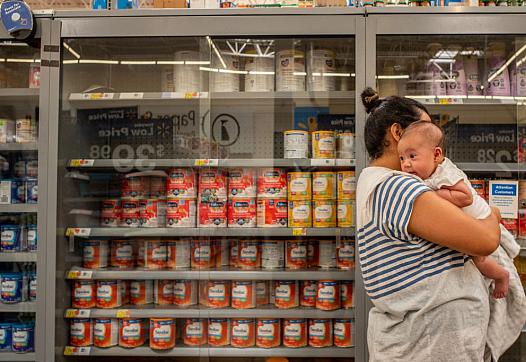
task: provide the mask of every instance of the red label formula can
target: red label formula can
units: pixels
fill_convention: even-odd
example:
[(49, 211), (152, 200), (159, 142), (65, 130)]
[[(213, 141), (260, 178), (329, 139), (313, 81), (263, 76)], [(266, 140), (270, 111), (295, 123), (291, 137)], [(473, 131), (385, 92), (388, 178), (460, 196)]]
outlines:
[(139, 200), (123, 200), (122, 205), (120, 224), (121, 227), (126, 227), (135, 228), (140, 226), (140, 215)]
[(135, 263), (134, 242), (126, 240), (112, 240), (111, 245), (111, 254), (110, 263), (112, 267), (126, 269), (134, 267)]
[(329, 347), (333, 345), (333, 327), (331, 319), (309, 319), (309, 329), (308, 333), (309, 337), (309, 346), (319, 348), (325, 347)]
[(142, 346), (148, 338), (148, 322), (142, 319), (119, 319), (119, 346), (126, 348), (134, 348)]
[(222, 239), (218, 240), (214, 240), (213, 242), (215, 258), (215, 264), (217, 268), (229, 267), (230, 263), (230, 240), (226, 239)]
[(353, 282), (351, 281), (341, 281), (340, 288), (341, 286), (341, 302), (342, 308), (347, 309), (351, 309), (353, 306)]
[(164, 200), (156, 199), (142, 199), (140, 202), (140, 227), (147, 227), (158, 228), (166, 226), (166, 203)]
[(122, 199), (136, 199), (143, 198), (148, 192), (149, 186), (147, 189), (145, 177), (140, 176), (125, 176), (122, 181), (121, 187), (121, 191)]
[(112, 280), (108, 281), (99, 280), (97, 283), (97, 289), (96, 306), (99, 308), (114, 308), (118, 307), (122, 305), (122, 293), (123, 289), (122, 285), (122, 281), (118, 280)]
[(337, 245), (336, 256), (336, 261), (338, 269), (350, 269), (354, 268), (355, 264), (355, 245), (354, 240), (345, 239), (339, 241)]
[(120, 222), (121, 214), (121, 199), (109, 199), (102, 201), (101, 212), (101, 227), (118, 227)]
[(175, 319), (171, 318), (150, 318), (150, 348), (156, 350), (164, 350), (171, 349), (175, 347), (176, 334), (176, 328)]
[(72, 308), (87, 309), (96, 307), (97, 286), (95, 281), (87, 280), (77, 280), (73, 282), (72, 299)]
[(227, 197), (227, 170), (211, 169), (209, 170), (204, 170), (199, 172), (199, 196), (203, 201), (212, 202), (210, 201), (225, 200)]
[(173, 304), (180, 307), (186, 307), (197, 304), (198, 295), (198, 291), (197, 280), (175, 280), (173, 289), (174, 293), (173, 298)]
[(174, 280), (155, 280), (153, 293), (154, 299), (154, 303), (158, 305), (168, 305), (173, 304), (174, 284)]
[(230, 306), (230, 296), (231, 288), (230, 281), (205, 281), (204, 305), (210, 308), (226, 308)]
[(130, 303), (134, 305), (144, 305), (149, 304), (153, 302), (153, 280), (137, 280), (135, 281), (131, 281), (130, 286)]
[(261, 265), (261, 249), (259, 241), (245, 240), (240, 240), (238, 246), (238, 258), (237, 262), (238, 268), (248, 270), (253, 270), (259, 268)]
[(166, 217), (166, 227), (196, 227), (196, 201), (192, 199), (171, 199), (167, 202)]
[(261, 318), (257, 319), (256, 334), (256, 346), (262, 348), (273, 348), (278, 347), (281, 343), (281, 326), (280, 319), (270, 319)]
[(217, 347), (227, 346), (230, 345), (230, 320), (226, 318), (218, 318), (214, 319), (210, 319), (208, 325), (208, 343), (210, 346)]
[(69, 345), (79, 347), (84, 347), (89, 346), (93, 344), (93, 321), (89, 319), (79, 319), (75, 318), (70, 321), (70, 340)]
[(207, 240), (207, 241), (192, 240), (191, 245), (191, 265), (192, 269), (209, 269), (215, 267), (215, 258), (212, 241)]
[(351, 335), (352, 329), (351, 319), (336, 319), (334, 322), (333, 334), (334, 338), (334, 345), (338, 347), (345, 348), (353, 346)]
[(257, 189), (256, 178), (256, 170), (249, 168), (240, 168), (238, 169), (230, 169), (228, 175), (228, 197), (233, 199), (236, 198), (255, 198)]
[(269, 281), (257, 281), (256, 284), (256, 302), (257, 306), (266, 305), (270, 303), (270, 290)]
[(257, 227), (288, 227), (288, 205), (287, 201), (284, 197), (283, 199), (257, 199)]
[(118, 320), (116, 319), (95, 319), (94, 324), (94, 338), (93, 342), (94, 346), (104, 348), (115, 346), (118, 344), (119, 331)]
[(210, 202), (201, 200), (199, 201), (198, 210), (198, 227), (227, 227), (227, 203), (226, 199), (222, 199), (215, 201), (210, 201)]
[(197, 174), (193, 169), (189, 168), (175, 168), (168, 170), (168, 175), (166, 188), (168, 198), (175, 198), (179, 199), (183, 198), (188, 199), (195, 199), (197, 196)]
[(166, 242), (157, 240), (145, 240), (141, 243), (143, 243), (144, 256), (143, 257), (144, 264), (143, 266), (148, 269), (153, 270), (162, 269), (166, 267), (167, 257), (167, 249)]
[(300, 305), (304, 307), (312, 307), (312, 308), (316, 306), (317, 286), (317, 281), (312, 281), (307, 280), (303, 281), (300, 281)]
[(317, 291), (316, 308), (323, 310), (335, 310), (340, 308), (341, 303), (340, 286), (337, 281), (329, 280), (322, 280), (318, 282)]
[(191, 239), (180, 239), (178, 240), (170, 240), (166, 242), (168, 255), (167, 256), (167, 262), (166, 267), (172, 269), (183, 269), (190, 268), (191, 264)]
[(228, 200), (228, 227), (256, 227), (256, 198), (237, 198), (235, 199)]
[(301, 240), (286, 240), (286, 269), (305, 269), (307, 266), (307, 241)]
[(283, 319), (283, 346), (291, 348), (299, 348), (307, 346), (307, 323), (305, 319)]
[(277, 269), (284, 268), (285, 264), (285, 253), (284, 242), (280, 240), (262, 240), (261, 243), (261, 265), (263, 269)]
[(231, 306), (236, 309), (248, 309), (255, 308), (257, 304), (256, 297), (256, 281), (232, 281)]
[(246, 348), (251, 347), (255, 345), (255, 326), (254, 319), (233, 318), (231, 321), (231, 346), (239, 348)]
[(287, 198), (287, 174), (285, 169), (277, 168), (263, 168), (258, 171), (257, 186), (257, 198)]
[(93, 240), (91, 241), (87, 241), (82, 243), (83, 253), (83, 267), (90, 269), (98, 269), (107, 267), (108, 263), (109, 248), (108, 241)]
[(208, 330), (207, 321), (206, 319), (190, 318), (185, 320), (183, 328), (183, 344), (190, 346), (200, 346), (206, 344), (208, 339), (207, 334)]
[(299, 290), (298, 281), (274, 281), (274, 302), (276, 307), (282, 309), (286, 309), (295, 308), (299, 306)]

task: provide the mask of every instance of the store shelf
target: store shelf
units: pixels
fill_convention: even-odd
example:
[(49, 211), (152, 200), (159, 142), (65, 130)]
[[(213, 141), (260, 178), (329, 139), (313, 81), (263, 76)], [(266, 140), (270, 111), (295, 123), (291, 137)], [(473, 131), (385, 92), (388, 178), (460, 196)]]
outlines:
[(1, 253), (0, 254), (0, 262), (36, 262), (37, 260), (37, 256), (36, 252), (30, 253), (32, 252), (17, 252), (13, 253), (3, 252)]
[(20, 302), (22, 303), (10, 304), (6, 304), (0, 303), (0, 312), (36, 312), (36, 302)]
[(23, 361), (36, 361), (36, 354), (34, 353), (24, 353), (4, 352), (0, 352), (0, 361), (8, 361), (12, 362)]
[(430, 96), (421, 95), (417, 96), (406, 96), (409, 98), (415, 99), (426, 105), (433, 106), (460, 106), (458, 105), (467, 106), (496, 106), (523, 105), (526, 101), (526, 97), (500, 96), (458, 96), (454, 97), (450, 96)]
[(37, 101), (39, 96), (39, 88), (0, 88), (0, 101), (23, 101), (32, 100)]
[(127, 306), (116, 309), (68, 309), (65, 314), (65, 318), (169, 318), (239, 318), (243, 317), (252, 318), (323, 318), (350, 319), (354, 318), (354, 311), (351, 309), (341, 309), (333, 311), (325, 311), (313, 308), (278, 309), (272, 306), (254, 309), (235, 309), (231, 308), (219, 309), (202, 308), (197, 307), (183, 308), (172, 306), (154, 305), (150, 304), (145, 306)]
[(76, 267), (66, 273), (66, 278), (76, 280), (102, 280), (106, 279), (127, 280), (162, 280), (166, 279), (173, 280), (179, 279), (188, 280), (313, 280), (322, 280), (326, 279), (333, 280), (354, 280), (354, 270), (326, 269), (284, 270), (241, 270), (232, 268), (205, 270), (158, 270), (136, 269), (131, 270), (115, 269), (90, 270)]
[(36, 204), (0, 204), (0, 213), (36, 213), (38, 210), (38, 205)]
[(467, 163), (463, 163), (461, 162), (456, 164), (460, 169), (466, 172), (511, 172), (526, 171), (526, 163)]
[(35, 151), (38, 149), (38, 145), (35, 141), (30, 143), (0, 143), (0, 152), (11, 152), (30, 151)]

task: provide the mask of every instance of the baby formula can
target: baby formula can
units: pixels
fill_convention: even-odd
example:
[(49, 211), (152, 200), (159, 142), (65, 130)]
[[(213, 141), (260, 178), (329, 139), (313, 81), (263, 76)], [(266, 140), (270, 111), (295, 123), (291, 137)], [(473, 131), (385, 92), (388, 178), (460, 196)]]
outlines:
[(334, 268), (336, 267), (336, 244), (334, 240), (319, 240), (319, 261), (318, 266), (325, 269)]
[(256, 335), (256, 346), (262, 348), (273, 348), (278, 347), (281, 343), (281, 326), (280, 319), (275, 319), (257, 318)]
[(162, 269), (166, 267), (167, 255), (168, 257), (166, 242), (157, 240), (143, 240), (144, 250), (144, 267), (148, 269), (153, 270)]
[[(17, 204), (21, 204), (26, 203), (26, 184), (24, 179), (12, 178), (14, 179), (3, 179), (2, 182), (8, 189), (6, 190), (8, 194), (3, 193), (3, 203)], [(4, 199), (7, 195), (8, 199)]]
[(199, 219), (198, 227), (227, 227), (227, 203), (226, 199), (220, 199), (222, 200), (208, 202), (201, 200), (199, 201), (198, 210), (198, 221)]
[(215, 267), (215, 260), (213, 250), (213, 246), (211, 241), (207, 241), (191, 240), (191, 265), (192, 269), (209, 269)]
[(210, 308), (226, 308), (230, 306), (230, 297), (231, 287), (229, 281), (208, 281), (206, 285), (206, 305)]
[(173, 280), (154, 280), (154, 293), (153, 291), (154, 298), (154, 303), (158, 305), (164, 305), (173, 304), (174, 284)]
[(31, 204), (37, 204), (38, 202), (38, 180), (34, 178), (27, 178), (26, 180), (26, 184), (25, 188), (26, 192), (26, 198), (25, 196), (26, 203)]
[(286, 240), (286, 269), (305, 269), (307, 266), (307, 242), (303, 240)]
[[(274, 91), (274, 58), (254, 57), (248, 57), (245, 61), (245, 71), (249, 72), (245, 76), (245, 92), (270, 92)], [(258, 52), (249, 50), (248, 52), (256, 55)]]
[(149, 304), (153, 302), (153, 280), (136, 280), (135, 281), (131, 281), (130, 286), (130, 303), (134, 305), (144, 305)]
[(38, 247), (38, 238), (37, 225), (33, 224), (28, 224), (27, 227), (27, 245), (28, 251), (32, 252), (36, 252)]
[(35, 328), (34, 323), (30, 322), (31, 323), (13, 323), (12, 328), (12, 351), (16, 353), (26, 353), (34, 351), (34, 340)]
[(111, 245), (111, 258), (110, 263), (112, 267), (126, 269), (133, 268), (135, 264), (134, 245), (133, 241), (125, 240), (112, 240)]
[(207, 334), (208, 330), (207, 321), (206, 319), (193, 318), (185, 319), (183, 330), (183, 341), (185, 345), (192, 346), (200, 346), (206, 344), (208, 339)]
[(218, 169), (211, 169), (207, 170), (199, 171), (199, 197), (204, 201), (208, 201), (225, 200), (227, 197), (227, 171)]
[(333, 200), (314, 200), (313, 203), (313, 225), (315, 228), (326, 227), (336, 227), (336, 202)]
[(100, 280), (97, 283), (97, 291), (96, 304), (97, 308), (114, 308), (118, 307), (122, 305), (122, 281), (118, 280), (112, 280), (108, 281)]
[(0, 248), (2, 252), (17, 252), (24, 251), (27, 247), (24, 239), (22, 236), (22, 229), (20, 225), (2, 225), (0, 228)]
[(193, 199), (169, 199), (167, 203), (166, 216), (166, 227), (196, 227), (196, 201)]
[(8, 323), (0, 323), (0, 351), (7, 351), (7, 352), (12, 350), (12, 331), (13, 323), (6, 322)]
[(194, 169), (188, 168), (175, 168), (168, 170), (168, 175), (166, 188), (168, 198), (175, 198), (179, 199), (183, 198), (190, 199), (195, 199), (197, 196), (197, 174)]
[(337, 171), (337, 196), (339, 200), (354, 200), (356, 195), (356, 179), (354, 171)]
[(146, 181), (144, 177), (140, 176), (125, 176), (122, 181), (121, 190), (121, 195), (123, 200), (136, 199), (143, 198), (147, 193)]
[(257, 193), (256, 172), (253, 168), (236, 168), (234, 169), (230, 169), (228, 175), (228, 195), (229, 199), (236, 198), (255, 198)]
[(300, 281), (300, 305), (303, 307), (315, 307), (316, 305), (317, 285), (317, 281), (312, 281), (306, 280), (304, 281)]
[(353, 227), (354, 225), (353, 216), (354, 200), (337, 200), (337, 221), (338, 227)]
[(226, 70), (231, 72), (210, 72), (209, 84), (210, 86), (210, 92), (239, 92), (240, 88), (240, 58), (237, 56), (223, 54), (221, 58), (217, 57), (212, 57), (211, 67), (215, 69), (222, 69), (224, 64), (226, 66)]
[(319, 265), (320, 256), (319, 245), (319, 241), (315, 240), (308, 240), (307, 249), (307, 267), (314, 267)]
[(228, 200), (228, 227), (256, 227), (256, 198), (237, 198), (235, 199)]
[(261, 243), (261, 265), (263, 269), (279, 269), (285, 267), (284, 248), (284, 244), (282, 241), (270, 240), (263, 240)]
[(257, 227), (287, 227), (288, 223), (288, 204), (286, 199), (257, 199)]
[(338, 269), (350, 269), (354, 268), (355, 262), (355, 245), (354, 240), (344, 239), (338, 242), (336, 253), (336, 261)]
[(336, 90), (336, 77), (330, 77), (331, 73), (335, 73), (336, 69), (335, 52), (327, 49), (308, 49), (307, 54), (307, 68), (308, 72), (307, 81), (308, 79), (307, 87), (308, 91), (332, 91)]
[(250, 309), (256, 307), (256, 281), (232, 281), (231, 306), (236, 309)]
[(36, 301), (37, 299), (37, 276), (36, 272), (30, 272), (29, 274), (28, 272), (29, 291), (29, 295), (28, 300), (31, 301)]
[(121, 214), (121, 199), (108, 199), (102, 201), (101, 214), (101, 227), (118, 227), (120, 222)]
[(144, 199), (140, 201), (140, 227), (148, 227), (157, 228), (166, 226), (166, 201), (156, 198), (154, 199)]
[(337, 134), (337, 158), (342, 159), (355, 159), (355, 138), (353, 133), (348, 132), (345, 132)]
[(83, 251), (83, 268), (94, 269), (106, 268), (108, 265), (108, 260), (109, 250), (108, 241), (96, 240), (88, 241), (82, 243)]
[(240, 240), (238, 246), (238, 267), (241, 269), (251, 270), (259, 268), (261, 265), (261, 249), (259, 241), (245, 240)]
[(238, 240), (231, 240), (230, 243), (230, 266), (235, 267), (239, 266), (238, 265), (238, 246), (239, 244)]
[(180, 239), (178, 240), (173, 240), (167, 241), (167, 250), (168, 254), (167, 259), (167, 268), (174, 269), (179, 269), (190, 268), (191, 264), (191, 240), (187, 239)]
[(118, 345), (119, 330), (118, 321), (117, 319), (95, 319), (94, 324), (94, 337), (93, 344), (97, 347), (106, 348)]
[(263, 168), (258, 170), (257, 187), (257, 194), (258, 198), (268, 198), (272, 199), (281, 198), (287, 198), (287, 174), (285, 169), (279, 168)]
[(337, 191), (336, 172), (313, 172), (313, 200), (332, 200), (336, 199)]
[(286, 309), (295, 308), (299, 306), (299, 292), (298, 281), (274, 281), (274, 292), (275, 300), (274, 302), (276, 307), (282, 309)]
[(307, 346), (307, 323), (305, 319), (283, 319), (283, 346), (291, 348), (299, 348)]
[(304, 158), (308, 158), (309, 150), (309, 134), (307, 131), (297, 130), (290, 130), (284, 132), (284, 158), (289, 159)]
[(96, 305), (96, 301), (97, 289), (96, 282), (91, 280), (77, 280), (73, 282), (72, 299), (72, 308), (85, 309), (94, 308)]
[(318, 281), (317, 292), (316, 304), (316, 308), (322, 310), (335, 310), (340, 308), (341, 302), (340, 287), (338, 281), (328, 280), (322, 280)]
[(69, 343), (71, 346), (80, 347), (91, 346), (93, 343), (93, 320), (87, 319), (74, 318), (70, 322), (70, 338)]
[(130, 293), (131, 295), (130, 286), (130, 281), (124, 280), (121, 283), (121, 289), (122, 301), (122, 305), (125, 305), (130, 304)]
[(256, 305), (258, 306), (265, 305), (269, 304), (270, 300), (270, 293), (269, 282), (267, 281), (257, 281), (256, 284)]
[(288, 227), (312, 227), (312, 213), (311, 209), (312, 202), (309, 200), (304, 200), (300, 201), (289, 201), (288, 210)]
[(230, 240), (226, 239), (221, 239), (219, 240), (215, 240), (214, 243), (215, 264), (217, 268), (229, 267), (230, 263)]
[(28, 291), (27, 276), (22, 272), (5, 272), (0, 274), (1, 281), (0, 290), (0, 295), (2, 303), (7, 304), (13, 304), (28, 301)]
[(230, 345), (230, 320), (226, 318), (213, 318), (209, 320), (208, 327), (208, 343), (210, 346), (217, 347), (227, 346)]
[(318, 159), (334, 159), (336, 155), (335, 131), (313, 131), (312, 134), (312, 148), (313, 158)]
[(171, 349), (175, 347), (176, 334), (176, 326), (175, 319), (171, 318), (150, 318), (150, 348), (156, 350), (164, 350)]
[(518, 233), (518, 219), (504, 218), (501, 221), (502, 225), (515, 237), (517, 237)]
[(174, 287), (173, 304), (182, 307), (186, 307), (197, 304), (197, 280), (174, 280)]
[(233, 318), (231, 321), (231, 343), (232, 347), (242, 348), (246, 348), (251, 347), (255, 345), (255, 326), (254, 319)]
[(328, 347), (333, 345), (333, 327), (331, 319), (309, 319), (309, 329), (308, 333), (309, 335), (309, 346), (319, 348), (324, 347)]
[(305, 69), (305, 56), (304, 52), (296, 50), (281, 50), (276, 55), (276, 91), (305, 91), (305, 78), (306, 74)]
[(344, 348), (352, 346), (352, 340), (351, 333), (352, 327), (350, 319), (336, 319), (334, 322), (334, 329), (333, 327), (334, 333), (333, 332), (334, 340), (334, 345), (338, 347)]
[(302, 200), (306, 200), (310, 201), (312, 197), (312, 181), (310, 172), (290, 172), (287, 174), (288, 184), (288, 201)]
[(120, 224), (121, 227), (128, 227), (135, 228), (140, 226), (140, 214), (139, 201), (135, 200), (123, 200), (122, 205)]
[(142, 346), (148, 338), (148, 324), (147, 320), (141, 319), (128, 319), (119, 319), (119, 346), (126, 348), (134, 348)]
[(347, 309), (351, 309), (353, 306), (353, 282), (351, 281), (341, 281), (340, 285), (341, 291), (341, 302), (342, 308)]
[(166, 199), (166, 182), (165, 177), (153, 176), (149, 176), (150, 184), (149, 194), (151, 198), (160, 199)]

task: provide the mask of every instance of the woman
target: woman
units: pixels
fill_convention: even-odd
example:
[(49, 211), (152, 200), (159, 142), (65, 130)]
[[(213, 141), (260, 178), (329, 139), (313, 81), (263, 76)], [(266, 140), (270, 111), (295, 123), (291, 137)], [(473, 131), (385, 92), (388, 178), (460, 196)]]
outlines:
[(487, 256), (498, 247), (500, 235), (499, 227), (500, 215), (496, 209), (489, 218), (482, 220), (473, 219), (457, 207), (440, 198), (419, 180), (401, 172), (397, 144), (404, 129), (413, 122), (420, 120), (431, 121), (426, 108), (416, 101), (395, 96), (382, 99), (370, 87), (362, 93), (362, 100), (369, 115), (365, 125), (365, 145), (371, 160), (370, 165), (361, 172), (357, 188), (357, 241), (365, 288), (374, 305), (369, 314), (368, 342), (371, 361), (401, 361), (428, 362), (447, 361), (483, 361), (489, 316), (488, 288), (468, 255)]

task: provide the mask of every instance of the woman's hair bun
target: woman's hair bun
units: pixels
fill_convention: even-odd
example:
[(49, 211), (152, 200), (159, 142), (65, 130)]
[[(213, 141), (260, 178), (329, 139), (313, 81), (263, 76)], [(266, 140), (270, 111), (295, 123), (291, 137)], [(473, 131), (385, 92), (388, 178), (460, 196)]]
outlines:
[(377, 107), (380, 101), (378, 92), (373, 89), (374, 88), (368, 87), (363, 90), (363, 91), (361, 95), (362, 102), (366, 110), (367, 114), (369, 114), (373, 109)]

